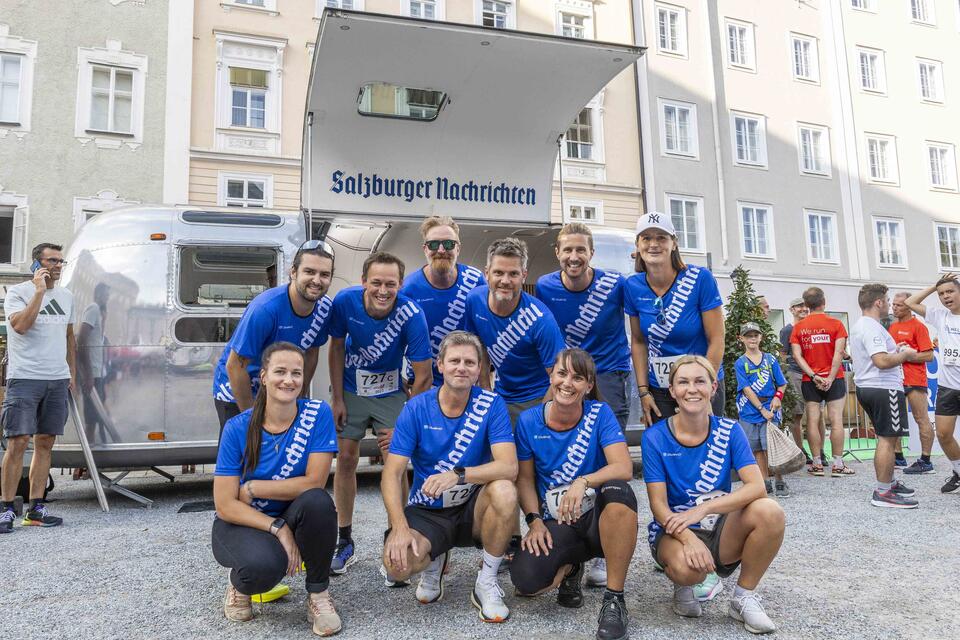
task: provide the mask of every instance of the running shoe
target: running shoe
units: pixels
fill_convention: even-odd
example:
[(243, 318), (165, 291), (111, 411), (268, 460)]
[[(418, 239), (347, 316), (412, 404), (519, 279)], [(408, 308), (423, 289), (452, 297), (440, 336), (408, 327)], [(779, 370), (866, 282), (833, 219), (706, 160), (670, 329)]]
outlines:
[(955, 470), (951, 476), (941, 488), (941, 493), (956, 493), (960, 492), (960, 475)]
[(384, 586), (388, 588), (401, 588), (409, 586), (409, 580), (395, 580), (391, 578), (385, 566), (381, 563), (379, 571), (384, 580)]
[(11, 533), (13, 529), (13, 523), (16, 517), (15, 512), (11, 509), (5, 509), (0, 512), (0, 534), (5, 533)]
[(790, 493), (789, 486), (785, 480), (779, 480), (775, 482), (775, 496), (781, 498), (785, 498), (790, 497)]
[(909, 465), (908, 464), (906, 459), (902, 457), (898, 458), (895, 458), (895, 467), (900, 468), (905, 468)]
[(597, 558), (590, 562), (589, 567), (586, 573), (585, 582), (588, 587), (605, 587), (607, 580), (607, 572), (605, 558)]
[(323, 637), (334, 635), (342, 630), (342, 621), (335, 609), (329, 590), (318, 593), (309, 593), (307, 600), (307, 619), (312, 625), (314, 634)]
[(499, 585), (495, 577), (491, 578), (484, 577), (481, 571), (478, 575), (473, 592), (471, 594), (471, 602), (478, 609), (480, 618), (483, 622), (492, 623), (498, 623), (505, 622), (509, 617), (510, 611), (503, 601), (504, 592)]
[(628, 613), (624, 601), (619, 597), (604, 597), (598, 618), (598, 628), (596, 634), (597, 640), (624, 640), (629, 637), (628, 630)]
[(61, 525), (64, 519), (49, 514), (46, 504), (41, 502), (35, 505), (28, 510), (24, 516), (21, 524), (24, 526), (29, 526), (52, 527)]
[(355, 546), (353, 540), (339, 540), (335, 550), (331, 564), (331, 573), (338, 575), (345, 574), (348, 567), (358, 560), (355, 554)]
[(755, 593), (748, 593), (731, 600), (728, 611), (731, 617), (743, 623), (747, 631), (756, 634), (762, 634), (774, 632), (777, 628), (765, 612), (761, 603), (761, 597)]
[(894, 482), (891, 488), (892, 492), (900, 496), (905, 498), (909, 498), (914, 496), (916, 492), (915, 490), (909, 488), (898, 480)]
[(723, 584), (719, 577), (716, 573), (709, 573), (706, 577), (703, 582), (693, 586), (694, 593), (699, 602), (705, 602), (713, 599), (723, 590)]
[(575, 563), (561, 583), (558, 590), (557, 603), (561, 606), (569, 608), (579, 608), (583, 606), (582, 579), (584, 572), (584, 568), (583, 563)]
[(769, 479), (764, 481), (767, 496), (772, 496), (774, 493), (774, 487), (772, 482)]
[(916, 508), (920, 505), (916, 499), (895, 493), (892, 489), (881, 493), (878, 489), (875, 489), (872, 496), (871, 503), (873, 506), (890, 508), (911, 509)]
[(932, 462), (926, 462), (918, 458), (913, 464), (903, 469), (903, 473), (912, 475), (927, 474), (931, 474), (935, 472)]
[(443, 585), (444, 576), (449, 556), (449, 551), (431, 561), (427, 568), (421, 573), (415, 595), (418, 601), (423, 604), (429, 604), (439, 601), (442, 597), (444, 592)]
[(674, 585), (673, 605), (672, 606), (674, 612), (679, 616), (691, 618), (699, 618), (702, 614), (702, 607), (699, 600), (694, 593), (694, 588), (690, 586), (684, 586)]
[(224, 604), (224, 614), (227, 619), (238, 622), (245, 622), (251, 620), (254, 616), (251, 600), (251, 596), (242, 594), (238, 591), (230, 584), (227, 589)]

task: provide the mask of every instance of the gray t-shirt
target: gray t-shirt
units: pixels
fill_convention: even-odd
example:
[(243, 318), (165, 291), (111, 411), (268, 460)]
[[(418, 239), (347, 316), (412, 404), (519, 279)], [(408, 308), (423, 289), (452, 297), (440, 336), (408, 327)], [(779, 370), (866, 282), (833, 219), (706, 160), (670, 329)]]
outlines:
[(31, 280), (8, 288), (4, 303), (8, 343), (8, 358), (7, 379), (57, 380), (71, 378), (66, 358), (66, 330), (74, 321), (73, 294), (65, 288), (58, 286), (46, 290), (35, 323), (24, 335), (14, 331), (10, 323), (11, 316), (24, 310), (33, 298), (37, 287)]
[(101, 378), (105, 376), (104, 361), (104, 348), (103, 316), (99, 305), (95, 303), (90, 303), (83, 312), (81, 322), (90, 326), (88, 338), (83, 348), (84, 352), (83, 357), (88, 358), (93, 378)]
[(790, 342), (790, 337), (792, 332), (793, 326), (791, 323), (782, 328), (779, 335), (782, 351), (784, 353), (787, 366), (788, 366), (789, 370), (799, 373), (803, 373), (792, 355), (792, 350)]

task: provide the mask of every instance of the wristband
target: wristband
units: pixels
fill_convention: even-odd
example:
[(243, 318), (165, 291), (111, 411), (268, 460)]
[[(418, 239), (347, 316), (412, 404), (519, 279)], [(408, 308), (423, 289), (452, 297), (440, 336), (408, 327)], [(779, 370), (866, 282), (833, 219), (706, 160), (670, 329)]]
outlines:
[(643, 398), (651, 395), (651, 392), (647, 390), (640, 390), (643, 388), (639, 389), (638, 390), (638, 398), (642, 399)]
[(248, 482), (244, 484), (247, 493), (251, 500), (255, 499), (255, 496), (252, 489), (252, 481), (248, 481)]
[(526, 514), (525, 519), (527, 526), (531, 525), (534, 520), (541, 519), (542, 521), (542, 516), (536, 512), (533, 512)]
[(774, 395), (774, 398), (783, 400), (784, 395), (783, 391), (779, 390), (777, 390)]
[(576, 479), (578, 480), (582, 480), (583, 481), (585, 485), (585, 489), (589, 489), (591, 486), (591, 484), (589, 480), (586, 476), (580, 476)]

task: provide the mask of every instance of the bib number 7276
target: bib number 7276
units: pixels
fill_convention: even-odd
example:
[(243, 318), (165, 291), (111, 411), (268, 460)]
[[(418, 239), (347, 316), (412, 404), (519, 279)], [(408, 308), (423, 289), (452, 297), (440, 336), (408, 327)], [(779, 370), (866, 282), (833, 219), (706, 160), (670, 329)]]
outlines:
[[(548, 512), (554, 519), (559, 520), (559, 507), (562, 499), (569, 489), (570, 485), (565, 485), (546, 491), (545, 500)], [(594, 507), (596, 495), (596, 491), (592, 488), (587, 488), (581, 501), (581, 516), (589, 511)]]

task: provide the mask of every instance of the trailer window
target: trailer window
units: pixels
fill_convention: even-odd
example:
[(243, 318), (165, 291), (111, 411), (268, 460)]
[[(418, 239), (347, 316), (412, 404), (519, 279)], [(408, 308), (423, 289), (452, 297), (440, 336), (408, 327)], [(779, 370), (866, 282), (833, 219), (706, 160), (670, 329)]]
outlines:
[(362, 86), (358, 99), (358, 111), (362, 116), (388, 117), (426, 121), (434, 121), (446, 102), (447, 96), (444, 92), (435, 90), (411, 88), (384, 83), (370, 83)]
[(187, 246), (179, 249), (179, 278), (178, 295), (181, 304), (190, 307), (244, 308), (256, 295), (277, 283), (277, 249), (273, 247), (255, 247)]
[(181, 343), (225, 343), (229, 340), (239, 323), (240, 317), (185, 317), (177, 320), (174, 329), (175, 339)]

